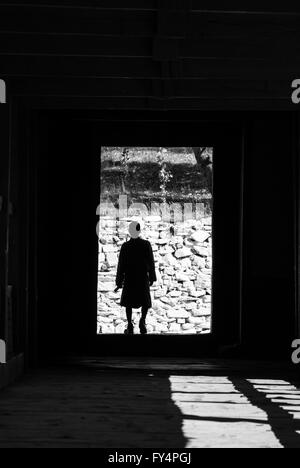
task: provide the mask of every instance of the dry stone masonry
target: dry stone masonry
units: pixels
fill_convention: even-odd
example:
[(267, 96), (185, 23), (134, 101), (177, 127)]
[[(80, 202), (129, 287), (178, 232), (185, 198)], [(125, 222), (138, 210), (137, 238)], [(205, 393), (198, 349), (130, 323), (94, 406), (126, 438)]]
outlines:
[[(152, 301), (152, 308), (148, 314), (147, 323), (148, 333), (163, 334), (210, 334), (211, 323), (212, 233), (212, 216), (205, 216), (198, 220), (189, 220), (175, 224), (164, 222), (160, 216), (148, 216), (143, 219), (143, 238), (150, 241), (153, 249), (158, 280), (151, 289)], [(115, 279), (119, 253), (121, 246), (128, 238), (128, 225), (135, 217), (118, 220), (108, 217), (101, 217), (99, 240), (98, 312), (98, 334), (124, 333), (126, 318), (125, 309), (120, 306), (121, 290), (115, 293)], [(138, 322), (140, 315), (139, 310), (134, 310), (133, 317), (135, 329), (135, 333), (139, 333)]]

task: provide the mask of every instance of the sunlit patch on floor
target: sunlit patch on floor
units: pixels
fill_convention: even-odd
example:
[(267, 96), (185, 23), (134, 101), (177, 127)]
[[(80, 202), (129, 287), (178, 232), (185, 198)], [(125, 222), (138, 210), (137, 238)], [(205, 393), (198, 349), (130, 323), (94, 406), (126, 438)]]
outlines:
[(187, 448), (210, 447), (250, 447), (281, 448), (289, 443), (282, 444), (280, 429), (290, 441), (292, 446), (296, 444), (300, 428), (291, 428), (290, 423), (291, 414), (298, 420), (300, 413), (300, 391), (295, 387), (287, 382), (279, 380), (249, 380), (241, 378), (194, 376), (171, 375), (170, 380), (173, 400), (183, 414), (183, 433), (188, 441)]

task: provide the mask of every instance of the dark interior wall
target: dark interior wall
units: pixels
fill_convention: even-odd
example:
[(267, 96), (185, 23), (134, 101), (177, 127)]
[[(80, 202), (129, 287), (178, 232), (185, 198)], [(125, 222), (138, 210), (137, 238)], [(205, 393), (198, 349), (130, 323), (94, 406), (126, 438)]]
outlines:
[(96, 205), (91, 201), (93, 187), (92, 183), (91, 138), (86, 124), (54, 116), (40, 116), (38, 155), (38, 283), (39, 294), (38, 307), (39, 311), (38, 336), (40, 353), (49, 356), (78, 349), (88, 350), (88, 340), (96, 328), (96, 323), (91, 315), (96, 306), (96, 278), (93, 261), (97, 261), (94, 254), (94, 247), (96, 240)]
[(0, 292), (1, 296), (0, 309), (0, 336), (6, 340), (8, 358), (33, 346), (34, 341), (29, 329), (33, 330), (36, 326), (35, 303), (37, 294), (34, 286), (35, 278), (35, 252), (37, 244), (35, 233), (34, 202), (34, 182), (35, 162), (33, 154), (33, 147), (35, 143), (37, 134), (32, 124), (31, 113), (12, 102), (8, 105), (0, 106), (0, 149), (1, 153), (0, 162), (0, 195), (2, 199), (0, 214)]
[(9, 148), (9, 132), (8, 109), (6, 105), (0, 105), (0, 198), (1, 196), (0, 203), (0, 340), (5, 338), (4, 320), (5, 312), (5, 306), (6, 262), (6, 257), (5, 253), (6, 249), (7, 219), (7, 205), (8, 183), (8, 170)]
[(273, 114), (266, 117), (259, 116), (249, 124), (246, 147), (245, 168), (245, 248), (244, 271), (243, 339), (253, 352), (262, 350), (282, 355), (289, 352), (292, 340), (295, 336), (295, 302), (294, 273), (295, 245), (293, 220), (294, 214), (294, 164), (295, 136), (293, 132), (293, 118), (288, 114)]
[(7, 353), (8, 357), (24, 349), (24, 319), (26, 303), (24, 295), (26, 287), (25, 262), (25, 255), (27, 243), (25, 226), (26, 180), (26, 151), (24, 143), (24, 125), (17, 108), (11, 104), (0, 106), (0, 150), (1, 154), (0, 161), (0, 195), (1, 199), (0, 210), (0, 294), (1, 298), (0, 305), (0, 336), (7, 342)]

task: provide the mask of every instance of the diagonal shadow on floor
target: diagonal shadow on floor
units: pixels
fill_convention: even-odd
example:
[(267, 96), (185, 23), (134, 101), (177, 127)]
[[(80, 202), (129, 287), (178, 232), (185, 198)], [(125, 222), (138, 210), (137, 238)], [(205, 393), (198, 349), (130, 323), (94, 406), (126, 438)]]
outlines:
[[(299, 399), (295, 400), (295, 407), (290, 403), (294, 400), (288, 400), (294, 394), (300, 391), (295, 387), (295, 392), (285, 392), (285, 385), (278, 389), (278, 385), (273, 386), (269, 384), (260, 384), (256, 385), (252, 382), (245, 378), (229, 377), (235, 389), (246, 397), (251, 404), (262, 410), (267, 414), (268, 422), (274, 434), (277, 438), (284, 448), (300, 448), (300, 420), (294, 418), (293, 413), (297, 414), (300, 409), (300, 394)], [(295, 386), (296, 384), (286, 381), (286, 384)]]

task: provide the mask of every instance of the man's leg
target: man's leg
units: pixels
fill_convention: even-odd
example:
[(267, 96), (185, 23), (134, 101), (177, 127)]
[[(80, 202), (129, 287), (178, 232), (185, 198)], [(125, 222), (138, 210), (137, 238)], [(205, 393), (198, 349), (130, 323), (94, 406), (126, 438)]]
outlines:
[(126, 330), (125, 329), (125, 334), (133, 334), (132, 316), (132, 308), (130, 307), (126, 307), (126, 315), (128, 323), (128, 326)]
[(148, 307), (144, 307), (146, 306), (142, 307), (142, 320), (145, 321), (146, 321), (146, 319), (148, 311)]
[(128, 325), (132, 324), (132, 308), (130, 307), (126, 307), (126, 315), (128, 323)]
[(140, 323), (139, 325), (141, 334), (146, 334), (147, 332), (146, 323), (146, 319), (148, 311), (148, 307), (143, 306), (142, 309), (142, 314), (141, 318)]

